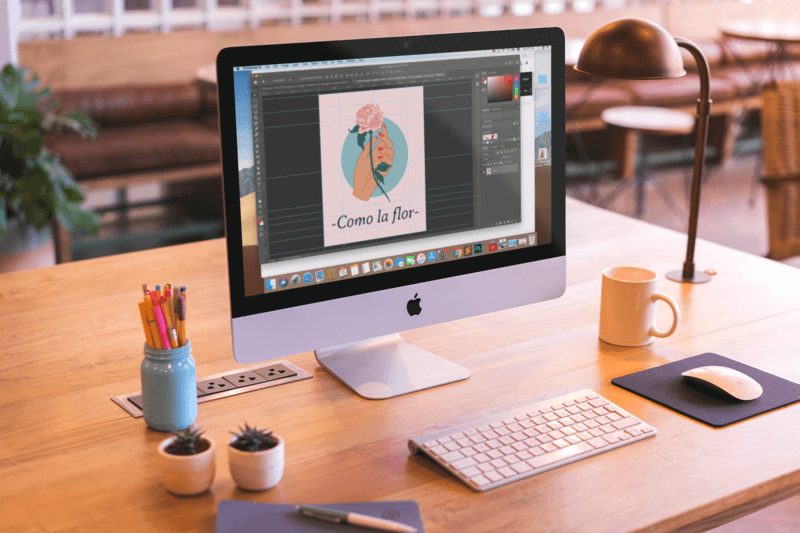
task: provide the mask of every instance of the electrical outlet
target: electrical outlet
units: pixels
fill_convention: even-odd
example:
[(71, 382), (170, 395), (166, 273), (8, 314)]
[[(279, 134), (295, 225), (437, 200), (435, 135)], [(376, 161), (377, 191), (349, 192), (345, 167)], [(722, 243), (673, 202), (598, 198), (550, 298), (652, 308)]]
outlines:
[(267, 381), (271, 381), (284, 378), (295, 376), (298, 374), (289, 368), (282, 364), (279, 363), (274, 365), (270, 365), (256, 369), (255, 372), (261, 376)]
[(234, 373), (227, 374), (222, 377), (236, 387), (239, 388), (266, 382), (266, 379), (252, 371), (242, 371)]
[(221, 377), (219, 378), (208, 379), (197, 383), (197, 388), (209, 395), (214, 394), (236, 388), (230, 383)]

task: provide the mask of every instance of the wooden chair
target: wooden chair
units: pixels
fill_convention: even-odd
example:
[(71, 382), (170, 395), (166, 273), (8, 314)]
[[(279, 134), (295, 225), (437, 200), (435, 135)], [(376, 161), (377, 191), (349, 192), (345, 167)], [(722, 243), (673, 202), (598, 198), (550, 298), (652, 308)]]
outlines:
[(769, 246), (768, 257), (775, 260), (800, 255), (800, 81), (780, 81), (771, 83), (765, 87), (762, 96), (762, 172), (761, 181), (766, 187)]

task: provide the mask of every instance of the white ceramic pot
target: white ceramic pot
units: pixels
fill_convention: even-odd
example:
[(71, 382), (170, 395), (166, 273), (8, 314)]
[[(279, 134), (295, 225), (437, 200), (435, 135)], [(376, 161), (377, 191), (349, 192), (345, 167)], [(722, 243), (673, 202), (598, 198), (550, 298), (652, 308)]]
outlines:
[(176, 437), (172, 437), (161, 442), (158, 449), (159, 461), (162, 474), (162, 478), (167, 490), (173, 494), (186, 496), (199, 494), (207, 490), (214, 480), (216, 463), (215, 458), (215, 441), (207, 436), (200, 437), (210, 443), (210, 448), (198, 454), (185, 456), (168, 454), (164, 450)]
[[(255, 452), (247, 452), (239, 450), (230, 445), (228, 446), (229, 464), (232, 477), (238, 486), (242, 489), (252, 491), (259, 491), (269, 489), (277, 485), (283, 475), (285, 458), (284, 449), (284, 441), (280, 436), (272, 434), (278, 439), (278, 444), (271, 449)], [(233, 436), (231, 445), (235, 440)]]

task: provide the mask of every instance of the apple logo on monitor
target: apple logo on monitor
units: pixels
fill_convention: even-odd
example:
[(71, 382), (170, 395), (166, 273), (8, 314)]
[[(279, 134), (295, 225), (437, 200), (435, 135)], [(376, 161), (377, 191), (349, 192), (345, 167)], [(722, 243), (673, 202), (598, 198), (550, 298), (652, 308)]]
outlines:
[(407, 310), (409, 315), (412, 316), (419, 315), (421, 312), (420, 302), (421, 300), (418, 296), (418, 294), (414, 294), (414, 299), (409, 300), (407, 304)]

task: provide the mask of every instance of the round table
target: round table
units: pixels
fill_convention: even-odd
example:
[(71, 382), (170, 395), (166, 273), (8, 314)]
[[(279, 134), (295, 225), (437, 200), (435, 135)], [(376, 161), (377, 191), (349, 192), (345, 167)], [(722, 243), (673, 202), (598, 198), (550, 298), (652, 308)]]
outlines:
[[(636, 162), (640, 158), (639, 149), (640, 135), (683, 135), (691, 133), (695, 126), (696, 117), (686, 112), (663, 108), (642, 106), (621, 106), (607, 109), (601, 113), (601, 119), (608, 125), (621, 130), (624, 139), (620, 161), (620, 172), (623, 182), (605, 199), (601, 202), (601, 206), (606, 207), (624, 190), (632, 184), (636, 186), (636, 216), (641, 217), (644, 210), (644, 199), (647, 177), (644, 165)], [(664, 188), (657, 184), (656, 190), (671, 210), (676, 211), (674, 203)]]
[(777, 71), (782, 64), (785, 68), (792, 59), (787, 47), (793, 45), (800, 44), (800, 22), (788, 20), (776, 20), (757, 19), (753, 20), (741, 20), (725, 21), (718, 24), (718, 28), (723, 38), (723, 43), (739, 66), (750, 74), (753, 85), (757, 87), (759, 83), (744, 63), (724, 42), (733, 39), (770, 43), (774, 45), (773, 53), (767, 59), (767, 64), (772, 63), (771, 74), (772, 82), (777, 78)]

